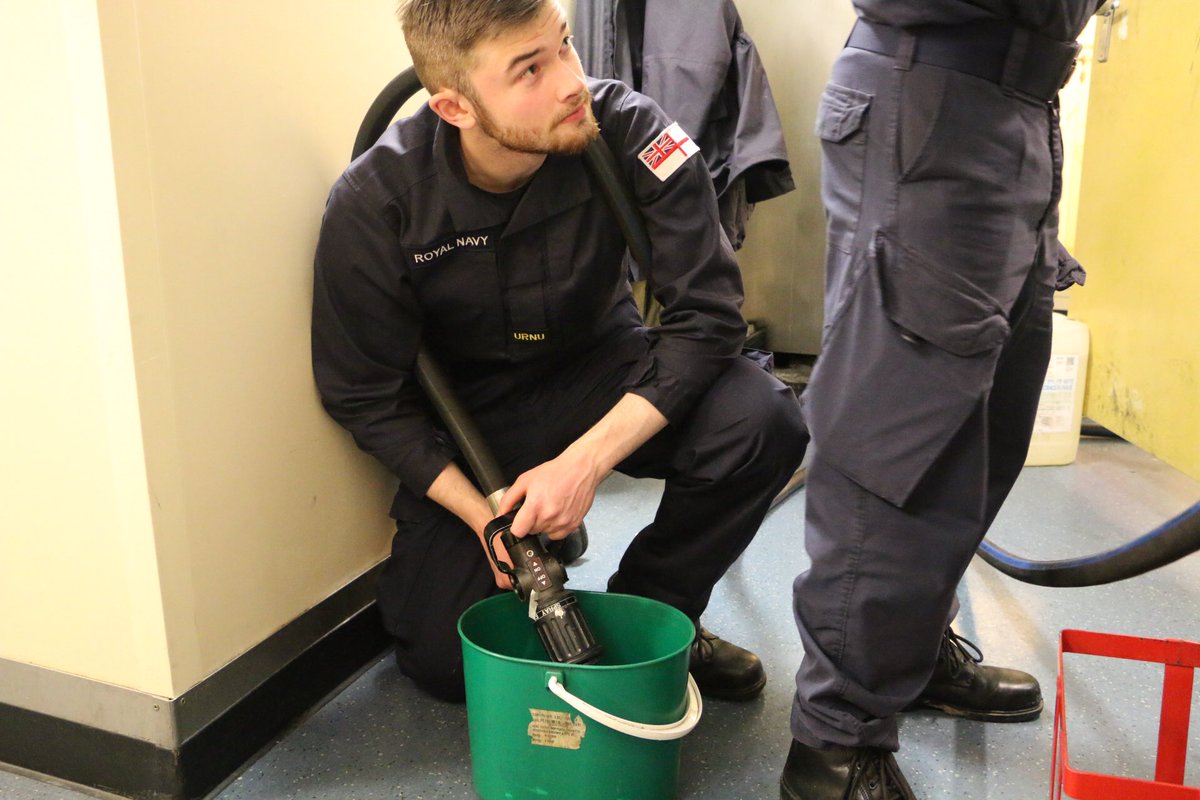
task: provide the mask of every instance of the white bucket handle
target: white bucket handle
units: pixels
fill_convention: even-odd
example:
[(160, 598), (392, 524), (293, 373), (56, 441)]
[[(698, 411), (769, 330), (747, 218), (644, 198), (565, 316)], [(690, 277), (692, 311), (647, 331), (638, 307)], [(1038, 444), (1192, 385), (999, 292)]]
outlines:
[(690, 673), (688, 674), (687, 695), (687, 707), (682, 718), (676, 722), (665, 724), (649, 724), (627, 720), (608, 713), (584, 701), (571, 693), (560, 683), (557, 675), (550, 672), (547, 685), (549, 690), (573, 708), (594, 721), (619, 732), (643, 739), (661, 741), (679, 739), (691, 732), (697, 725), (702, 713), (702, 700), (697, 686)]

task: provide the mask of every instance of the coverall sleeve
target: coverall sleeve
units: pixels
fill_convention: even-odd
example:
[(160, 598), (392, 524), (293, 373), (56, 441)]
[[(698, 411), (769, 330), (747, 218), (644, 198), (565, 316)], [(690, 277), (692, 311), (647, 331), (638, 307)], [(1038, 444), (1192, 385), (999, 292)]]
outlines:
[(358, 446), (388, 467), (413, 494), (422, 497), (456, 452), (434, 425), (432, 411), (412, 372), (420, 339), (421, 318), (396, 235), (383, 208), (372, 208), (346, 174), (333, 187), (325, 211), (316, 253), (312, 321), (312, 356), (315, 379), (323, 404), (331, 416), (351, 433)]
[(743, 297), (741, 276), (730, 245), (720, 225), (714, 188), (702, 154), (696, 153), (663, 182), (637, 158), (639, 153), (653, 142), (671, 122), (652, 99), (629, 92), (622, 98), (612, 147), (633, 188), (649, 233), (652, 264), (643, 268), (655, 297), (662, 306), (660, 325), (650, 331), (651, 346), (641, 379), (630, 391), (647, 399), (673, 424), (680, 422), (714, 381), (740, 354), (747, 327), (740, 310)]

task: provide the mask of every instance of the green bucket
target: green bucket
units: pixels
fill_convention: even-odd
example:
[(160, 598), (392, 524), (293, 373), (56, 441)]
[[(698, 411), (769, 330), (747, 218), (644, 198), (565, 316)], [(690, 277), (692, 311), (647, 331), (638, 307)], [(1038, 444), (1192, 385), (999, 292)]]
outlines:
[(666, 604), (640, 597), (610, 593), (576, 592), (581, 609), (605, 651), (597, 665), (569, 665), (549, 661), (523, 604), (510, 592), (472, 605), (457, 624), (463, 647), (471, 758), (475, 788), (484, 800), (669, 800), (676, 796), (681, 738), (695, 726), (702, 710), (698, 690), (688, 674), (688, 653), (696, 631), (689, 617)]

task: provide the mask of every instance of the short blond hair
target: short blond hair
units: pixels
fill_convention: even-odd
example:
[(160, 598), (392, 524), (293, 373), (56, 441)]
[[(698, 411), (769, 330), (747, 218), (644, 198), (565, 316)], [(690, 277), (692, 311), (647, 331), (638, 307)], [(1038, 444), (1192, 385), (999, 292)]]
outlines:
[(534, 21), (553, 0), (404, 0), (397, 11), (416, 72), (430, 94), (447, 88), (473, 95), (473, 89), (468, 80), (471, 50), (478, 42), (495, 38), (505, 31)]

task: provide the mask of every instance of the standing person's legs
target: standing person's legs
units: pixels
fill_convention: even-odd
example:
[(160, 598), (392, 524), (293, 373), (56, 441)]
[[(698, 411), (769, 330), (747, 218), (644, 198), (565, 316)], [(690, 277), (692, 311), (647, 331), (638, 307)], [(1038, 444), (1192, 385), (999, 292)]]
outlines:
[[(1023, 287), (1044, 277), (1034, 265), (1053, 186), (1047, 109), (1006, 96), (999, 89), (948, 71), (847, 50), (835, 68), (819, 124), (826, 156), (823, 192), (830, 215), (826, 338), (807, 401), (815, 448), (808, 478), (806, 542), (813, 564), (795, 583), (794, 610), (804, 647), (792, 717), (794, 742), (782, 782), (782, 795), (792, 798), (806, 781), (830, 782), (816, 797), (840, 797), (851, 788), (853, 769), (878, 769), (891, 797), (912, 797), (889, 754), (898, 747), (895, 714), (918, 698), (925, 699), (940, 674), (955, 590), (1002, 494), (991, 489), (995, 462), (1000, 483), (1012, 479), (1015, 446), (1002, 446), (1003, 458), (994, 460), (989, 436), (1003, 417), (1022, 414), (1028, 391), (997, 394), (1002, 410), (993, 416), (989, 398), (1007, 345), (1019, 341), (1011, 326)], [(946, 675), (967, 678), (953, 711), (991, 719), (1020, 719), (1041, 710), (1037, 682), (1026, 674), (958, 661)]]
[[(814, 450), (808, 477), (806, 540), (813, 566), (795, 581), (794, 609), (805, 651), (792, 718), (793, 738), (811, 747), (840, 746), (898, 749), (894, 715), (927, 690), (946, 623), (955, 608), (955, 590), (979, 542), (1019, 472), (1024, 459), (1050, 345), (1049, 315), (1053, 292), (1042, 269), (1034, 267), (1013, 310), (1013, 332), (999, 358), (994, 389), (963, 426), (902, 509), (888, 503), (842, 475)], [(984, 667), (984, 686), (967, 686), (967, 701), (981, 701), (980, 718), (1022, 718), (1041, 707), (1035, 684), (1023, 673)]]
[(904, 508), (898, 508), (856, 484), (826, 462), (819, 449), (814, 450), (808, 473), (805, 542), (812, 562), (810, 569), (795, 579), (794, 610), (805, 653), (798, 676), (792, 726), (794, 739), (817, 748), (827, 744), (897, 750), (896, 713), (917, 697), (928, 682), (958, 582), (972, 556), (982, 529), (985, 498), (986, 438), (982, 403), (967, 421)]

